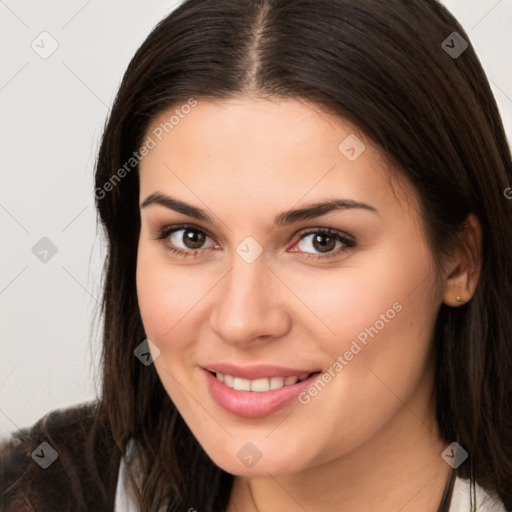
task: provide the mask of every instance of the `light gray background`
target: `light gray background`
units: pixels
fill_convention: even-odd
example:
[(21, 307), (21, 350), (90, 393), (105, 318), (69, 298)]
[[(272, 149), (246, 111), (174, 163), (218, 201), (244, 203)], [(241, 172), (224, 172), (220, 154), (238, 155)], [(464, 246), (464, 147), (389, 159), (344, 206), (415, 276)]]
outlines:
[[(94, 208), (93, 168), (104, 121), (128, 62), (154, 25), (177, 5), (177, 1), (149, 0), (136, 2), (91, 0), (29, 1), (0, 0), (0, 37), (3, 56), (0, 72), (1, 160), (0, 218), (1, 226), (0, 281), (0, 392), (0, 436), (4, 437), (18, 428), (31, 425), (47, 412), (95, 398), (99, 389), (100, 323), (91, 316), (99, 298), (104, 243), (96, 229), (96, 216)], [(467, 31), (491, 82), (510, 141), (512, 134), (512, 0), (444, 0), (444, 4), (453, 12)], [(43, 237), (50, 238), (58, 252), (46, 262), (39, 261), (31, 249)], [(51, 49), (52, 39), (39, 35), (46, 30), (59, 45), (54, 53), (44, 60), (32, 47), (32, 43), (40, 53)]]

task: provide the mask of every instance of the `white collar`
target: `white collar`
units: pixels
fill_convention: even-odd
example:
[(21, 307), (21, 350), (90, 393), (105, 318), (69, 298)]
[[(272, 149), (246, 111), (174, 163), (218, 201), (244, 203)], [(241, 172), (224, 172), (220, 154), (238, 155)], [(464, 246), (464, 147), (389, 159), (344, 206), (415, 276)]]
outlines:
[[(470, 480), (457, 477), (454, 484), (453, 492), (450, 504), (449, 512), (470, 512), (470, 499), (471, 493), (470, 484)], [(494, 498), (475, 482), (476, 508), (477, 512), (507, 512), (501, 500)]]

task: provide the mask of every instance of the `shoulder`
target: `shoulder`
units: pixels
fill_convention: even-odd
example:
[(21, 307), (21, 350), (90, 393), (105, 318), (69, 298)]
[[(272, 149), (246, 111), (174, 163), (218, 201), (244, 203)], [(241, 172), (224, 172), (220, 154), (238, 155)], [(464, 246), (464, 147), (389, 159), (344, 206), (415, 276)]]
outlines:
[(15, 511), (19, 512), (36, 510), (42, 512), (58, 510), (78, 512), (92, 510), (100, 512), (112, 509), (120, 460), (120, 453), (113, 441), (108, 423), (102, 416), (96, 401), (67, 408), (55, 410), (47, 414), (30, 427), (20, 429), (12, 434), (9, 439), (0, 440), (0, 510), (7, 512)]

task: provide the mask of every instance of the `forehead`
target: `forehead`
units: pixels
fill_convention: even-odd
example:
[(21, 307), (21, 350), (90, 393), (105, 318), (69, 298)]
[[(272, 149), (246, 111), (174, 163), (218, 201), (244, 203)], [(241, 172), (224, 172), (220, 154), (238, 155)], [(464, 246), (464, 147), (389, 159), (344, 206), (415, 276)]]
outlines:
[(397, 206), (397, 194), (407, 196), (406, 203), (416, 203), (411, 190), (401, 186), (397, 189), (384, 156), (359, 130), (346, 120), (327, 111), (318, 105), (293, 99), (265, 100), (248, 97), (240, 97), (229, 100), (209, 101), (198, 99), (195, 106), (188, 108), (189, 102), (178, 103), (155, 117), (146, 132), (146, 137), (153, 139), (154, 147), (140, 163), (141, 194), (148, 194), (158, 190), (162, 192), (179, 189), (189, 198), (200, 194), (209, 198), (213, 192), (224, 191), (223, 197), (241, 206), (251, 200), (257, 200), (260, 206), (286, 205), (335, 195), (372, 203), (379, 209)]
[[(199, 99), (192, 108), (185, 102), (179, 103), (157, 115), (151, 123), (147, 131), (147, 135), (152, 135), (160, 142), (164, 139), (171, 143), (179, 141), (181, 149), (187, 149), (188, 143), (195, 144), (197, 139), (202, 140), (202, 147), (208, 148), (212, 140), (218, 149), (217, 153), (224, 151), (232, 155), (238, 153), (247, 154), (253, 148), (254, 152), (263, 144), (269, 149), (275, 149), (282, 154), (291, 149), (295, 155), (313, 154), (318, 150), (324, 151), (329, 146), (337, 150), (340, 142), (350, 135), (355, 136), (373, 153), (373, 157), (381, 156), (373, 148), (369, 148), (364, 136), (347, 121), (327, 111), (319, 105), (299, 99), (260, 99), (247, 96), (243, 96), (225, 100), (214, 101)], [(297, 145), (298, 141), (306, 144)], [(361, 145), (357, 150), (363, 150)]]

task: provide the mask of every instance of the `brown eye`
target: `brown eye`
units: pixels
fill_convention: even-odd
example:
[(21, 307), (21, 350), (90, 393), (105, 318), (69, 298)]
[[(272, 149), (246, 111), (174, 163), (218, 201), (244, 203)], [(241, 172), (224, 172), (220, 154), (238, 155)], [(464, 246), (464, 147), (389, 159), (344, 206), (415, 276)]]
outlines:
[(336, 244), (336, 239), (328, 235), (321, 233), (323, 234), (314, 234), (312, 241), (312, 246), (317, 250), (322, 253), (329, 252), (335, 248)]
[(165, 248), (172, 253), (181, 256), (193, 256), (202, 251), (216, 246), (213, 242), (205, 246), (205, 242), (210, 238), (205, 232), (195, 227), (194, 226), (181, 226), (167, 227), (160, 231), (156, 237), (159, 240), (164, 243)]
[(293, 252), (303, 252), (308, 254), (308, 258), (318, 259), (336, 256), (349, 249), (355, 247), (355, 242), (346, 238), (336, 231), (331, 229), (327, 230), (311, 230), (302, 234), (296, 246), (299, 250)]
[(184, 228), (178, 228), (168, 232), (166, 238), (172, 246), (178, 249), (182, 249), (199, 250), (204, 248), (205, 241), (209, 238), (204, 232), (194, 228), (186, 227)]
[(204, 242), (206, 238), (205, 234), (201, 232), (188, 228), (186, 229), (178, 230), (175, 234), (183, 230), (183, 235), (177, 237), (187, 248), (193, 249), (197, 249), (201, 248), (201, 247)]

